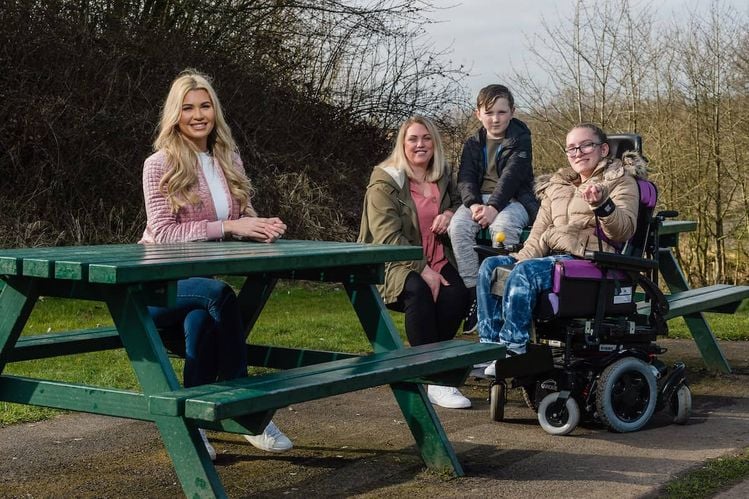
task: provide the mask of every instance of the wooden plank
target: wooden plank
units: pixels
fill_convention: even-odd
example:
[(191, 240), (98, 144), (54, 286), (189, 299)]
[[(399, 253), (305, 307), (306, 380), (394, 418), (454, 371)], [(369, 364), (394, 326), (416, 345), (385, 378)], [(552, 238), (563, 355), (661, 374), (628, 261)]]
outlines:
[(100, 388), (100, 387), (63, 382), (33, 379), (7, 375), (1, 375), (0, 380), (0, 400), (10, 402), (77, 411), (149, 421), (154, 421), (153, 417), (147, 410), (147, 400), (143, 394), (125, 390)]
[(285, 375), (271, 380), (250, 378), (251, 383), (234, 380), (231, 390), (214, 392), (185, 400), (185, 417), (213, 421), (284, 407), (288, 405), (353, 391), (397, 382), (459, 368), (465, 368), (467, 374), (473, 364), (499, 358), (505, 353), (502, 345), (477, 343), (454, 340), (447, 348), (427, 349), (416, 347), (417, 351), (405, 358), (390, 352), (354, 359), (339, 361), (338, 369), (330, 369), (326, 364), (322, 369), (310, 370), (304, 376), (297, 376), (296, 370), (284, 371)]
[[(150, 245), (112, 245), (69, 247), (55, 247), (1, 250), (0, 255), (0, 268), (4, 274), (21, 274), (33, 277), (68, 279), (86, 279), (90, 269), (94, 268), (92, 282), (110, 283), (148, 281), (156, 279), (177, 279), (196, 274), (214, 275), (220, 273), (237, 273), (256, 272), (260, 270), (291, 271), (309, 268), (329, 268), (350, 265), (380, 264), (388, 261), (421, 258), (420, 247), (408, 247), (322, 241), (292, 241), (282, 240), (272, 244), (241, 242), (204, 242)], [(275, 262), (271, 267), (264, 266), (266, 261)]]
[(662, 248), (667, 248), (676, 247), (678, 244), (680, 234), (684, 232), (691, 232), (696, 230), (697, 226), (697, 222), (693, 221), (665, 220), (667, 221), (662, 222), (658, 229), (659, 239), (659, 246)]
[[(666, 319), (702, 312), (727, 312), (726, 306), (732, 304), (738, 305), (745, 299), (749, 298), (749, 286), (738, 286), (721, 284), (699, 288), (689, 289), (685, 291), (676, 292), (666, 296), (669, 306), (669, 311), (666, 315)], [(649, 313), (650, 305), (642, 302), (638, 307), (638, 311), (645, 314)]]
[(679, 234), (685, 232), (692, 232), (696, 230), (697, 226), (697, 221), (671, 220), (665, 220), (661, 225), (659, 229), (659, 234), (662, 235)]
[(195, 275), (246, 274), (258, 272), (301, 270), (380, 264), (390, 261), (418, 259), (423, 255), (420, 247), (352, 245), (348, 246), (285, 246), (273, 253), (267, 253), (262, 256), (234, 253), (227, 256), (208, 256), (188, 261), (181, 259), (166, 259), (155, 261), (126, 261), (111, 265), (103, 264), (90, 264), (89, 269), (89, 282), (113, 283), (149, 282), (155, 280), (178, 279)]
[(77, 258), (55, 260), (55, 277), (59, 279), (80, 279), (87, 280), (88, 266), (92, 264), (113, 264), (126, 261), (154, 261), (168, 259), (178, 259), (183, 260), (221, 255), (230, 255), (236, 252), (246, 252), (249, 245), (255, 244), (259, 254), (265, 245), (259, 243), (237, 242), (192, 242), (188, 243), (153, 244), (143, 245), (127, 245), (120, 248), (116, 247), (106, 248), (106, 251), (81, 255), (83, 256), (73, 255)]
[(16, 343), (15, 347), (9, 354), (9, 362), (14, 362), (73, 354), (84, 353), (121, 348), (122, 344), (117, 331), (115, 327), (103, 327), (65, 332), (33, 335), (20, 337)]
[[(150, 409), (153, 413), (175, 416), (183, 414), (184, 408), (184, 401), (236, 390), (264, 385), (270, 386), (287, 384), (292, 386), (300, 380), (310, 376), (339, 372), (348, 369), (354, 372), (378, 371), (381, 362), (390, 362), (406, 366), (416, 358), (424, 360), (424, 355), (431, 356), (431, 360), (451, 358), (467, 353), (479, 352), (479, 357), (500, 358), (505, 348), (500, 345), (473, 343), (461, 340), (451, 340), (409, 348), (405, 348), (379, 353), (342, 359), (322, 364), (313, 364), (288, 370), (257, 376), (204, 385), (153, 395), (149, 403)], [(406, 379), (418, 376), (418, 374), (401, 378)], [(465, 362), (457, 367), (467, 366)]]

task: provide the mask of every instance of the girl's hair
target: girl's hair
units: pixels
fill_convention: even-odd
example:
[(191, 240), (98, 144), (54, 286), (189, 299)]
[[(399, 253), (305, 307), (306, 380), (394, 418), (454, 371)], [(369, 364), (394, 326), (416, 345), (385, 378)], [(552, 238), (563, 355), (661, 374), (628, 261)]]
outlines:
[(608, 139), (606, 133), (599, 127), (593, 123), (587, 122), (583, 122), (574, 126), (570, 131), (579, 128), (585, 128), (591, 130), (596, 136), (600, 144), (608, 144)]
[(198, 182), (198, 150), (194, 143), (182, 135), (179, 129), (179, 124), (184, 98), (190, 90), (204, 90), (209, 94), (215, 113), (214, 127), (208, 138), (208, 149), (217, 161), (226, 179), (232, 197), (240, 202), (240, 213), (254, 213), (251, 205), (252, 187), (248, 178), (236, 170), (233, 164), (234, 155), (237, 154), (237, 147), (225, 118), (218, 98), (207, 76), (190, 68), (181, 72), (173, 82), (163, 106), (157, 136), (153, 144), (154, 149), (165, 153), (169, 169), (160, 180), (160, 189), (165, 196), (174, 214), (184, 205), (200, 203), (199, 197), (193, 188)]
[(420, 124), (424, 126), (432, 137), (433, 147), (433, 156), (428, 166), (427, 171), (426, 180), (433, 182), (437, 181), (444, 175), (449, 173), (448, 166), (446, 162), (442, 143), (440, 135), (436, 127), (432, 121), (425, 117), (419, 116), (413, 116), (405, 121), (401, 126), (398, 132), (394, 148), (389, 156), (377, 166), (380, 167), (395, 167), (399, 169), (404, 170), (409, 178), (414, 178), (414, 173), (405, 155), (405, 139), (408, 128), (414, 124)]

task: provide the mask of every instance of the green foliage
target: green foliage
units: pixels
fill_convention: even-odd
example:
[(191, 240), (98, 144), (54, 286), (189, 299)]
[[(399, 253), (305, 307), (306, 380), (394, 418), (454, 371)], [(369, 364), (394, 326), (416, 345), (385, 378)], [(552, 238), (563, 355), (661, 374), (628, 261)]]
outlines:
[(717, 492), (738, 482), (749, 477), (749, 450), (745, 450), (742, 454), (718, 458), (710, 460), (698, 470), (692, 471), (668, 484), (663, 492), (659, 497), (672, 499), (700, 499), (714, 497)]
[(288, 236), (301, 239), (352, 240), (357, 232), (363, 195), (371, 168), (389, 152), (391, 128), (414, 112), (433, 115), (462, 99), (457, 85), (463, 71), (446, 67), (428, 46), (419, 46), (419, 29), (430, 6), (421, 0), (398, 2), (350, 2), (335, 0), (208, 2), (201, 0), (165, 0), (142, 2), (91, 0), (5, 0), (0, 11), (0, 91), (5, 119), (0, 122), (0, 176), (3, 180), (3, 194), (0, 198), (0, 247), (69, 244), (132, 242), (139, 238), (145, 223), (141, 182), (142, 166), (151, 149), (160, 109), (172, 79), (184, 68), (194, 68), (211, 75), (256, 194), (252, 203), (261, 215), (281, 217), (289, 226)]
[[(290, 86), (281, 73), (258, 58), (237, 51), (234, 42), (204, 39), (212, 33), (195, 20), (180, 19), (184, 29), (142, 21), (144, 12), (108, 12), (105, 3), (70, 0), (39, 2), (19, 0), (5, 3), (0, 12), (0, 65), (0, 93), (7, 118), (1, 121), (0, 175), (3, 179), (3, 194), (0, 198), (0, 247), (137, 241), (145, 225), (141, 182), (142, 162), (150, 154), (154, 129), (171, 80), (185, 67), (193, 67), (212, 75), (247, 170), (257, 192), (253, 202), (260, 214), (281, 216), (289, 227), (289, 237), (313, 239), (352, 239), (358, 226), (360, 206), (369, 171), (389, 146), (384, 131), (354, 117), (350, 111), (316, 100)], [(140, 2), (118, 3), (121, 8), (137, 9)], [(335, 192), (349, 192), (348, 196), (335, 196)]]

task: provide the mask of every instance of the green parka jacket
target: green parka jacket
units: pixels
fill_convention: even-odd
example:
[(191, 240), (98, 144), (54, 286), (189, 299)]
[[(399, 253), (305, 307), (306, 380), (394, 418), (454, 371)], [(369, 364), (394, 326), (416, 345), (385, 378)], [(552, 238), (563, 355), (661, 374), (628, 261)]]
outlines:
[[(394, 167), (374, 167), (365, 195), (358, 242), (367, 243), (418, 246), (422, 245), (421, 235), (416, 208), (410, 193), (410, 183), (405, 171)], [(412, 271), (419, 273), (427, 266), (426, 258), (420, 260), (392, 262), (386, 264), (384, 285), (378, 285), (378, 289), (385, 303), (395, 303), (403, 289), (408, 273)], [(449, 209), (454, 213), (460, 205), (460, 198), (450, 175), (445, 175), (437, 181), (440, 197), (440, 214)], [(448, 261), (457, 268), (449, 242), (449, 238), (447, 234), (439, 237), (443, 244)]]

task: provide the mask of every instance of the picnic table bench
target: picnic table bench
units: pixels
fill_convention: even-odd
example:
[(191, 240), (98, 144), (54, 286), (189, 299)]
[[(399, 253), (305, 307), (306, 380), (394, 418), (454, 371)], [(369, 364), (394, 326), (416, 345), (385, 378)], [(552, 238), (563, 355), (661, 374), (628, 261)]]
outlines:
[[(276, 409), (297, 403), (376, 386), (390, 385), (426, 466), (462, 476), (462, 468), (423, 387), (424, 382), (461, 385), (474, 363), (504, 358), (504, 346), (455, 340), (406, 349), (374, 285), (383, 281), (385, 262), (421, 258), (421, 248), (349, 243), (280, 240), (273, 245), (242, 242), (215, 242), (151, 245), (111, 245), (0, 250), (0, 276), (5, 283), (0, 294), (0, 401), (42, 406), (150, 421), (156, 423), (186, 496), (222, 497), (226, 494), (197, 431), (198, 427), (238, 433), (258, 433), (264, 428)], [(146, 305), (168, 306), (175, 303), (177, 280), (194, 276), (233, 275), (246, 276), (238, 297), (249, 333), (279, 279), (299, 279), (342, 283), (374, 352), (366, 355), (248, 344), (249, 363), (281, 370), (266, 374), (182, 389), (170, 362), (167, 349), (147, 311)], [(137, 391), (1, 374), (6, 363), (124, 347), (141, 389)], [(39, 296), (105, 301), (115, 326), (28, 336), (20, 335)]]
[[(663, 222), (659, 230), (658, 267), (670, 293), (665, 296), (670, 306), (666, 318), (670, 319), (682, 316), (698, 347), (707, 367), (725, 373), (731, 373), (731, 368), (718, 344), (713, 332), (702, 312), (734, 313), (743, 300), (749, 298), (749, 286), (720, 284), (694, 288), (689, 287), (688, 281), (673, 252), (673, 248), (677, 246), (680, 233), (695, 231), (698, 224), (694, 221), (682, 221), (675, 220)], [(651, 305), (642, 302), (637, 308), (645, 314)]]

